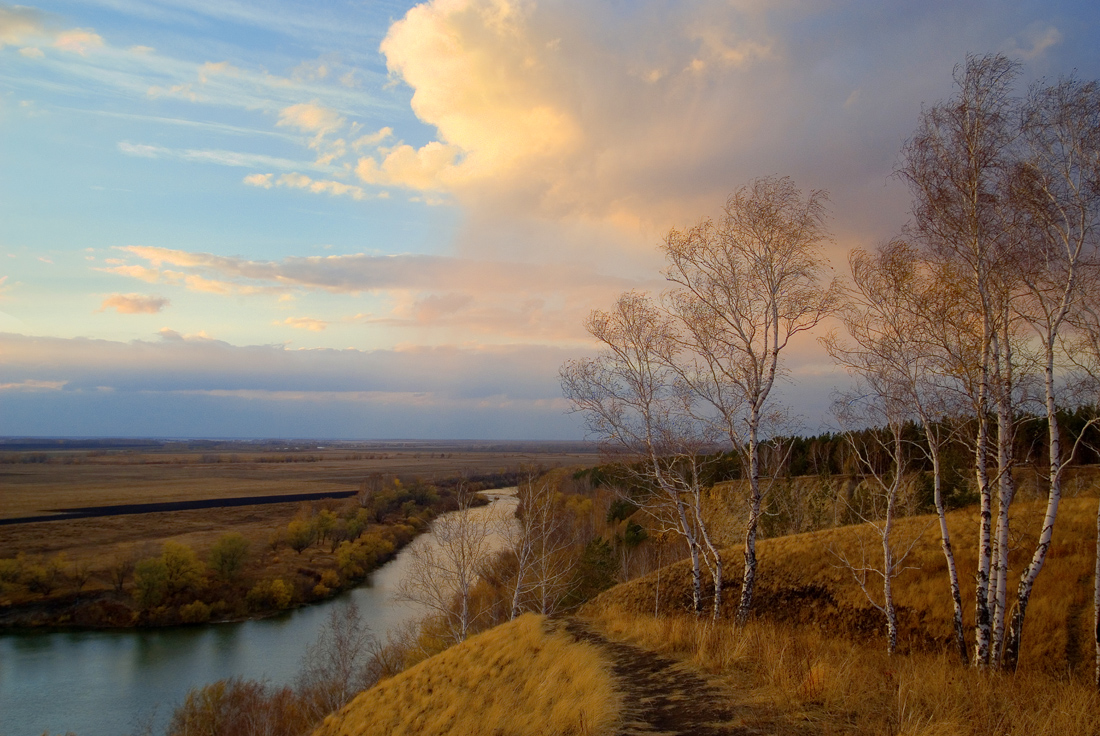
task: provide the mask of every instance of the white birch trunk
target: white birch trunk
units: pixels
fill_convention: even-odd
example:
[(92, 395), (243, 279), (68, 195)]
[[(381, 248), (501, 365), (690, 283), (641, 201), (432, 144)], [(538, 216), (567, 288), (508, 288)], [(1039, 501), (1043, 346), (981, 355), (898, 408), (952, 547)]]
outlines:
[(747, 622), (751, 613), (757, 565), (756, 550), (756, 539), (761, 507), (761, 499), (759, 479), (759, 450), (755, 423), (750, 426), (749, 455), (750, 509), (746, 528), (744, 552), (744, 566), (742, 586), (736, 620), (739, 625)]
[(1096, 529), (1097, 529), (1096, 554), (1094, 573), (1094, 635), (1095, 657), (1095, 682), (1097, 689), (1100, 689), (1100, 504), (1098, 504)]
[(965, 635), (960, 583), (949, 530), (947, 524), (945, 507), (942, 494), (942, 473), (939, 438), (932, 436), (932, 429), (926, 417), (922, 417), (925, 427), (933, 468), (934, 502), (940, 529), (941, 548), (946, 562), (953, 605), (953, 627), (955, 641), (962, 663), (966, 664), (969, 659)]
[(1029, 564), (1021, 576), (1006, 643), (1004, 668), (1015, 671), (1018, 661), (1020, 644), (1026, 611), (1033, 585), (1044, 564), (1051, 542), (1060, 502), (1062, 487), (1063, 465), (1055, 390), (1053, 331), (1047, 335), (1044, 377), (1048, 431), (1049, 479), (1047, 506), (1038, 542)]

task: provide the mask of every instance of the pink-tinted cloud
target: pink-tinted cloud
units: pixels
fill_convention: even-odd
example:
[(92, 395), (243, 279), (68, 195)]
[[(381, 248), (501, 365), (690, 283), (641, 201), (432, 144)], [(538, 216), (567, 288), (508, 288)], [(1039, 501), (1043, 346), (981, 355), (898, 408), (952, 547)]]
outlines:
[(85, 56), (91, 51), (103, 47), (104, 43), (102, 37), (88, 29), (71, 29), (58, 34), (53, 43), (54, 47), (69, 52)]
[(284, 324), (293, 328), (300, 329), (304, 329), (317, 332), (323, 331), (329, 326), (327, 321), (303, 317), (290, 317), (280, 322), (275, 322), (275, 324)]
[(152, 314), (161, 312), (170, 303), (167, 298), (132, 293), (128, 294), (116, 294), (111, 295), (104, 300), (97, 311), (102, 312), (112, 308), (121, 314)]

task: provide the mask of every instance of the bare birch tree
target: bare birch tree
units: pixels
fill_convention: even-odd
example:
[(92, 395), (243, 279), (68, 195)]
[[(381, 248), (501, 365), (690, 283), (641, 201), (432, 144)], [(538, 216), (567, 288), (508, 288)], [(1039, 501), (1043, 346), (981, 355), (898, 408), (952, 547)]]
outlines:
[[(937, 380), (942, 374), (943, 355), (931, 334), (942, 326), (942, 291), (923, 268), (915, 248), (903, 241), (892, 241), (872, 253), (856, 249), (849, 256), (853, 287), (846, 291), (841, 318), (854, 345), (848, 345), (832, 334), (823, 340), (830, 354), (852, 373), (864, 378), (875, 413), (853, 414), (850, 404), (841, 415), (850, 426), (857, 417), (881, 426), (891, 435), (891, 443), (881, 446), (899, 469), (903, 466), (902, 423), (911, 419), (920, 425), (926, 443), (914, 447), (925, 454), (932, 465), (933, 495), (953, 606), (953, 626), (956, 647), (963, 662), (968, 661), (958, 569), (947, 523), (943, 491), (942, 451), (950, 433), (943, 423), (954, 410), (948, 388)], [(884, 586), (889, 582), (888, 573), (893, 569), (889, 535), (898, 487), (886, 484), (876, 473), (875, 481), (886, 500), (886, 520), (880, 529), (884, 551)], [(889, 591), (883, 591), (886, 604), (883, 609), (896, 636), (896, 625)], [(865, 468), (871, 468), (865, 449), (854, 443), (853, 450)], [(891, 481), (900, 483), (900, 472)]]
[(603, 450), (619, 458), (638, 486), (652, 489), (653, 494), (642, 506), (658, 523), (684, 537), (692, 565), (693, 606), (696, 613), (703, 611), (702, 566), (710, 567), (714, 588), (714, 610), (716, 616), (721, 602), (721, 557), (707, 532), (702, 513), (701, 478), (698, 465), (701, 455), (714, 447), (691, 410), (692, 395), (686, 390), (673, 365), (679, 350), (676, 323), (644, 294), (630, 292), (620, 295), (612, 312), (594, 311), (585, 324), (590, 334), (599, 341), (604, 350), (598, 357), (566, 362), (559, 371), (564, 394), (584, 416), (590, 433), (600, 438)]
[(1082, 294), (1083, 282), (1096, 267), (1100, 230), (1100, 86), (1066, 78), (1053, 86), (1033, 86), (1021, 112), (1022, 159), (1013, 172), (1014, 205), (1022, 216), (1026, 237), (1015, 262), (1025, 290), (1013, 305), (1037, 337), (1043, 380), (1043, 406), (1047, 427), (1047, 505), (1036, 548), (1020, 579), (1005, 642), (1003, 665), (1015, 670), (1029, 596), (1049, 550), (1061, 496), (1064, 471), (1074, 455), (1063, 450), (1058, 420), (1059, 381), (1056, 373), (1061, 337)]
[[(871, 504), (869, 509), (856, 512), (865, 525), (874, 531), (879, 543), (882, 562), (870, 559), (861, 541), (861, 557), (857, 562), (842, 553), (834, 552), (850, 572), (871, 605), (884, 615), (887, 625), (887, 652), (892, 656), (896, 651), (898, 636), (898, 621), (893, 592), (893, 581), (906, 569), (905, 564), (920, 535), (899, 542), (895, 537), (894, 523), (898, 514), (899, 496), (907, 475), (910, 448), (905, 436), (905, 429), (912, 416), (907, 386), (891, 368), (874, 362), (852, 362), (849, 369), (863, 379), (856, 390), (840, 398), (835, 408), (836, 417), (847, 427), (846, 438), (858, 462), (864, 479), (870, 486)], [(871, 578), (881, 580), (881, 599), (872, 591)]]
[(472, 593), (481, 571), (493, 552), (493, 536), (498, 526), (489, 509), (471, 507), (472, 494), (460, 488), (458, 510), (441, 515), (432, 522), (431, 537), (415, 541), (408, 549), (409, 562), (407, 570), (397, 589), (397, 600), (417, 604), (443, 622), (454, 644), (466, 640), (476, 622), (488, 612), (472, 607)]
[(705, 415), (741, 457), (749, 485), (747, 521), (743, 554), (744, 568), (737, 620), (742, 623), (750, 616), (757, 572), (756, 548), (762, 501), (760, 450), (763, 434), (778, 415), (771, 393), (783, 371), (781, 356), (793, 337), (816, 326), (835, 305), (836, 290), (824, 280), (826, 268), (819, 249), (828, 237), (825, 225), (826, 192), (812, 190), (806, 197), (789, 178), (768, 177), (755, 180), (730, 196), (718, 223), (708, 220), (684, 231), (672, 230), (665, 239), (666, 277), (678, 287), (670, 293), (671, 307), (684, 326), (680, 336), (689, 359), (675, 365), (682, 380), (710, 410)]
[[(906, 144), (899, 173), (909, 184), (913, 197), (913, 230), (945, 273), (966, 283), (980, 329), (976, 342), (977, 365), (972, 367), (971, 397), (977, 429), (974, 444), (975, 475), (981, 506), (976, 594), (976, 634), (974, 664), (983, 667), (990, 665), (996, 636), (1005, 575), (1002, 559), (1007, 560), (1007, 509), (1014, 493), (1011, 445), (1014, 436), (1012, 346), (1006, 279), (1010, 235), (1005, 206), (1005, 176), (1014, 139), (1013, 127), (1014, 103), (1010, 90), (1017, 74), (1017, 65), (1001, 55), (968, 57), (964, 66), (955, 68), (956, 97), (924, 110), (916, 133)], [(994, 482), (998, 487), (998, 529), (994, 537)], [(997, 418), (995, 437), (989, 419), (991, 414)], [(996, 463), (996, 475), (990, 478), (990, 466)]]
[(572, 553), (574, 544), (573, 531), (561, 507), (558, 495), (548, 479), (526, 478), (517, 488), (518, 503), (516, 518), (507, 520), (510, 528), (507, 537), (517, 562), (516, 576), (513, 582), (510, 618), (514, 619), (525, 610), (532, 610), (544, 615), (552, 615), (574, 584), (575, 557)]

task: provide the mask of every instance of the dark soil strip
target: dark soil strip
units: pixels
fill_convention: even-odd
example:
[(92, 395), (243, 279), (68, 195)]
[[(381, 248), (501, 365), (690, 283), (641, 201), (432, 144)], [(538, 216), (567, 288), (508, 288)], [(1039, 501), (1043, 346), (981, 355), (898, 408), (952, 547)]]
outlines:
[(328, 491), (322, 492), (225, 498), (188, 501), (117, 505), (60, 509), (55, 513), (47, 515), (0, 519), (0, 526), (16, 524), (89, 518), (108, 516), (233, 507), (318, 500), (333, 498), (346, 498), (356, 495), (357, 491)]
[(607, 640), (575, 620), (568, 620), (565, 629), (579, 640), (593, 644), (605, 652), (613, 664), (613, 674), (625, 698), (624, 722), (617, 736), (689, 736), (743, 736), (752, 732), (732, 725), (733, 713), (723, 702), (722, 696), (700, 676), (673, 660), (629, 644)]

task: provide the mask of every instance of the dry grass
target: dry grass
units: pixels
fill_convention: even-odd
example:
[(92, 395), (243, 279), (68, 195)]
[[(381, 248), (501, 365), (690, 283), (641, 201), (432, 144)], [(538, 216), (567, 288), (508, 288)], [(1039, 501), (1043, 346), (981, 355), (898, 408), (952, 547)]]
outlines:
[[(1, 461), (12, 453), (0, 453), (0, 519), (45, 514), (55, 509), (120, 504), (183, 501), (231, 497), (356, 490), (362, 480), (372, 473), (421, 477), (429, 482), (463, 473), (491, 473), (523, 465), (551, 467), (593, 464), (598, 456), (547, 452), (460, 452), (438, 453), (412, 452), (358, 453), (318, 451), (300, 454), (316, 459), (308, 462), (269, 462), (270, 456), (284, 453), (116, 453), (83, 457), (79, 463), (6, 463)], [(47, 453), (51, 459), (63, 453)]]
[[(849, 571), (840, 564), (837, 554), (859, 559), (862, 535), (871, 561), (882, 558), (866, 529), (845, 527), (760, 541), (760, 563), (756, 601), (757, 613), (775, 621), (816, 628), (858, 641), (885, 646), (883, 616), (871, 608)], [(1026, 620), (1019, 668), (1026, 671), (1043, 670), (1050, 674), (1079, 673), (1087, 676), (1092, 666), (1092, 578), (1095, 556), (1097, 498), (1091, 484), (1074, 497), (1063, 499), (1049, 556), (1034, 588)], [(946, 570), (934, 517), (912, 517), (898, 520), (896, 538), (900, 541), (919, 536), (906, 570), (895, 582), (895, 596), (899, 610), (900, 652), (943, 650), (951, 640), (951, 605)], [(948, 514), (962, 585), (964, 616), (973, 623), (978, 511), (975, 506)], [(1010, 558), (1010, 596), (1032, 551), (1041, 525), (1044, 501), (1021, 499), (1013, 507), (1013, 548)], [(658, 586), (655, 573), (610, 590), (603, 597), (604, 603), (652, 613)], [(671, 612), (690, 610), (689, 565), (683, 561), (662, 571), (660, 582), (660, 609)], [(731, 615), (736, 606), (741, 570), (739, 548), (726, 549), (726, 611)]]
[(826, 637), (818, 631), (759, 619), (738, 631), (728, 622), (711, 623), (683, 615), (656, 618), (606, 605), (586, 609), (592, 623), (609, 637), (620, 639), (681, 659), (710, 674), (714, 683), (729, 695), (732, 707), (747, 728), (770, 733), (799, 734), (942, 736), (1062, 736), (1100, 733), (1100, 699), (1093, 687), (1040, 673), (1009, 675), (985, 673), (962, 667), (945, 654), (920, 653), (890, 658), (879, 647), (854, 645), (843, 639)]
[(364, 692), (338, 713), (328, 717), (314, 736), (428, 734), (478, 734), (506, 736), (536, 736), (610, 734), (618, 722), (621, 703), (606, 663), (595, 647), (575, 640), (557, 625), (540, 616), (528, 614), (449, 649)]

